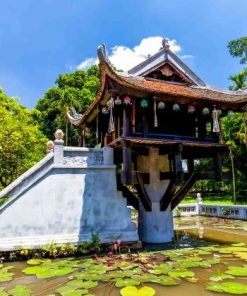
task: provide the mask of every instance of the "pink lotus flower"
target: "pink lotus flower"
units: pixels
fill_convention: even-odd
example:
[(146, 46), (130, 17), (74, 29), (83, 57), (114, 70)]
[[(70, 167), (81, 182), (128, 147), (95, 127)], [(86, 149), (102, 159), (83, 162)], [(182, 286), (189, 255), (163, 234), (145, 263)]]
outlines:
[(99, 258), (98, 254), (96, 253), (92, 255), (92, 258), (98, 260)]
[(118, 248), (121, 244), (121, 240), (117, 239), (119, 240), (116, 240), (116, 244), (118, 245)]
[(110, 251), (107, 253), (108, 257), (112, 257), (113, 255), (114, 254)]

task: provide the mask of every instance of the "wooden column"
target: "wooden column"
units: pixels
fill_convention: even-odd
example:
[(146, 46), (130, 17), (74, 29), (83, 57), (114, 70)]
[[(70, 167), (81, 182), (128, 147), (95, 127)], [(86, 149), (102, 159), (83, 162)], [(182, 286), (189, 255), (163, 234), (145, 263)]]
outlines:
[(130, 135), (131, 130), (130, 111), (128, 107), (125, 107), (123, 110), (123, 136), (126, 137)]
[(189, 158), (187, 163), (188, 167), (188, 172), (193, 172), (194, 170), (194, 160), (195, 159)]
[(217, 152), (216, 156), (214, 158), (215, 175), (216, 180), (218, 181), (222, 181), (223, 177), (222, 172), (222, 154), (219, 152)]
[(131, 184), (131, 149), (130, 145), (127, 141), (123, 140), (122, 141), (122, 146), (123, 160), (122, 167), (121, 180), (122, 184)]
[(143, 112), (142, 117), (143, 134), (144, 139), (146, 137), (148, 137), (148, 124), (147, 117), (145, 111), (146, 110), (141, 111)]
[(182, 144), (179, 144), (176, 148), (176, 150), (174, 154), (174, 166), (175, 180), (177, 184), (181, 183), (183, 180), (184, 174), (182, 166), (182, 152), (183, 148)]

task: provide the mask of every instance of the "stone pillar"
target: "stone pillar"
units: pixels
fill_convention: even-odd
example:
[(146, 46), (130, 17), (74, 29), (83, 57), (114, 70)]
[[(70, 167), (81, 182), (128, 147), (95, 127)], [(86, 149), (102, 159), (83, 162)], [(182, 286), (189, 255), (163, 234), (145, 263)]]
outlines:
[(63, 131), (59, 129), (55, 132), (54, 151), (54, 163), (58, 164), (62, 164), (63, 163), (64, 153), (64, 139), (63, 141), (64, 133), (62, 132)]
[(164, 243), (172, 241), (174, 236), (173, 223), (173, 217), (170, 205), (168, 207), (166, 211), (160, 211), (160, 201), (162, 197), (166, 191), (169, 184), (169, 180), (160, 180), (160, 171), (169, 172), (169, 161), (167, 155), (159, 156), (159, 149), (155, 148), (149, 148), (149, 156), (138, 156), (138, 171), (144, 172), (148, 172), (150, 177), (150, 184), (144, 186), (152, 204), (152, 211), (146, 211), (141, 203), (140, 203), (138, 219), (139, 233), (140, 240), (144, 242), (151, 243)]
[(104, 165), (113, 165), (113, 149), (109, 147), (108, 148), (107, 146), (103, 148), (103, 153)]
[(201, 215), (202, 209), (202, 207), (201, 207), (203, 203), (201, 196), (201, 194), (199, 193), (197, 193), (196, 204), (196, 213), (197, 215)]

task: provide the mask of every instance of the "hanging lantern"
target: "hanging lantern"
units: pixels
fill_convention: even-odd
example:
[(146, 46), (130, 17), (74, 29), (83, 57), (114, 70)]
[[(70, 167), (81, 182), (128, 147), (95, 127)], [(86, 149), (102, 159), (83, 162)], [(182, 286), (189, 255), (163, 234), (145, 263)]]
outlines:
[(115, 105), (119, 106), (122, 105), (122, 101), (118, 96), (115, 100)]
[(131, 98), (128, 96), (126, 96), (123, 100), (123, 104), (126, 106), (130, 106), (131, 104)]
[(227, 114), (227, 116), (231, 119), (235, 116), (234, 112), (231, 110), (229, 110)]
[(180, 105), (176, 103), (175, 103), (172, 108), (173, 110), (173, 111), (177, 112), (180, 111)]
[(103, 107), (101, 111), (103, 113), (101, 114), (108, 115), (109, 113), (109, 111), (107, 107)]
[(146, 99), (142, 99), (140, 103), (140, 107), (143, 108), (147, 108), (148, 106), (148, 101)]
[(113, 107), (114, 103), (112, 102), (114, 102), (112, 98), (107, 102), (108, 111), (109, 109), (110, 111)]
[(202, 113), (205, 117), (206, 116), (210, 114), (210, 112), (209, 108), (205, 107), (202, 109)]
[(195, 111), (195, 107), (193, 105), (189, 105), (188, 108), (188, 112), (189, 114), (193, 114)]
[(218, 109), (217, 111), (214, 105), (214, 108), (212, 112), (213, 124), (213, 132), (215, 133), (219, 133), (220, 131), (220, 127), (218, 117)]
[(165, 109), (165, 103), (162, 101), (161, 100), (158, 104), (158, 110), (162, 110)]

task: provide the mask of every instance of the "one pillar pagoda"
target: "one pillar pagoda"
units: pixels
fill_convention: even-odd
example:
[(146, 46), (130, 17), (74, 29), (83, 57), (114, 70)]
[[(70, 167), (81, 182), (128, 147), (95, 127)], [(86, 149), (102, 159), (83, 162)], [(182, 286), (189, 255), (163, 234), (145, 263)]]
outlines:
[[(99, 46), (98, 51), (101, 86), (96, 98), (83, 115), (79, 115), (75, 111), (69, 114), (70, 122), (84, 130), (88, 128), (94, 136), (95, 146), (100, 147), (108, 146), (114, 149), (114, 162), (117, 168), (118, 189), (122, 191), (129, 204), (139, 211), (139, 238), (145, 242), (159, 243), (171, 241), (173, 237), (172, 211), (179, 203), (193, 186), (197, 180), (214, 178), (221, 181), (225, 176), (222, 172), (222, 160), (228, 149), (227, 145), (221, 143), (220, 126), (220, 118), (227, 115), (229, 111), (241, 112), (247, 102), (247, 91), (234, 92), (217, 90), (207, 86), (192, 70), (188, 68), (180, 58), (171, 51), (168, 41), (164, 38), (161, 50), (126, 73), (115, 71), (108, 58), (106, 49), (104, 45)], [(195, 159), (210, 158), (214, 160), (215, 171), (199, 172), (194, 170)]]

